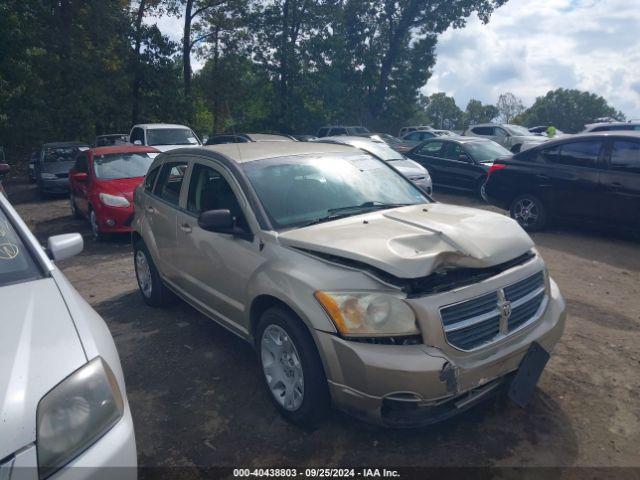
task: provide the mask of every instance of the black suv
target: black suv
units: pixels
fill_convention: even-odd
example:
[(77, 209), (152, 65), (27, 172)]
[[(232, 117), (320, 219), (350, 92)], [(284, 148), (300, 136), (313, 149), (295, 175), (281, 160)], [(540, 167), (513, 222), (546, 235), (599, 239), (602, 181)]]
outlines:
[(527, 230), (538, 230), (544, 228), (550, 218), (557, 217), (597, 222), (601, 224), (615, 224), (634, 229), (640, 229), (640, 134), (632, 132), (604, 132), (571, 136), (547, 142), (509, 158), (497, 160), (491, 168), (483, 190), (483, 196), (488, 202), (505, 209)]

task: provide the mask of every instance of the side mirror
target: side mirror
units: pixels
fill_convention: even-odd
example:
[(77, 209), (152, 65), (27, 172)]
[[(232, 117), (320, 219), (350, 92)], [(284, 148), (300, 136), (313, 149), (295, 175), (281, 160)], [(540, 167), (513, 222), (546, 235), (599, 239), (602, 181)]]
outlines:
[(217, 233), (228, 234), (251, 241), (254, 238), (252, 234), (237, 226), (234, 218), (229, 210), (225, 209), (221, 209), (219, 210), (210, 210), (201, 213), (198, 219), (198, 226), (204, 230)]
[(133, 143), (134, 145), (141, 146), (142, 144), (143, 143), (139, 140), (135, 140)]
[(86, 182), (88, 179), (88, 174), (84, 172), (77, 172), (72, 175), (72, 180), (77, 182), (82, 183)]
[(10, 169), (10, 167), (8, 164), (4, 163), (0, 163), (0, 177), (1, 177), (9, 173)]
[(61, 261), (72, 257), (82, 252), (84, 245), (83, 237), (78, 233), (72, 233), (70, 234), (66, 234), (49, 237), (47, 244), (47, 252), (50, 258), (55, 261)]

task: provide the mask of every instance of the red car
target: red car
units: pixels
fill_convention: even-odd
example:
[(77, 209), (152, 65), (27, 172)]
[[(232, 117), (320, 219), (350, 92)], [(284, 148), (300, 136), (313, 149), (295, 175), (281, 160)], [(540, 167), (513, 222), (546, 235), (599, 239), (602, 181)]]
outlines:
[(70, 193), (70, 207), (75, 218), (89, 218), (94, 238), (98, 239), (105, 234), (132, 232), (131, 223), (134, 215), (133, 194), (136, 187), (142, 182), (153, 159), (160, 152), (154, 148), (131, 145), (114, 146), (93, 148), (79, 153), (76, 157), (74, 167), (69, 171)]

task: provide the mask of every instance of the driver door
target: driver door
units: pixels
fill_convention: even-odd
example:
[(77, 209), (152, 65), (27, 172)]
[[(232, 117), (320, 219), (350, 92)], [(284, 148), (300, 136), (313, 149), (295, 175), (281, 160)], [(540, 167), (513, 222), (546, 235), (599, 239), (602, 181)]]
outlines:
[[(239, 187), (227, 170), (213, 162), (196, 160), (192, 167), (185, 209), (178, 211), (178, 263), (180, 267), (178, 286), (197, 306), (241, 335), (247, 335), (249, 331), (245, 309), (250, 306), (245, 304), (247, 287), (254, 274), (263, 262), (260, 252), (260, 239), (252, 233), (258, 231), (257, 224)], [(201, 229), (198, 224), (198, 217), (203, 211), (226, 209), (234, 216), (236, 224), (248, 234), (244, 237), (212, 232)]]

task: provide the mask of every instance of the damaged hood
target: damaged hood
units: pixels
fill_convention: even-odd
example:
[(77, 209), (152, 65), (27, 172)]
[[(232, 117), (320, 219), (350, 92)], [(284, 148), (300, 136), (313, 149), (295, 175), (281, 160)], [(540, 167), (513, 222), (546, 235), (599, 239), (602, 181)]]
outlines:
[(426, 276), (442, 267), (486, 268), (507, 262), (524, 254), (533, 247), (533, 242), (525, 231), (513, 220), (501, 214), (470, 208), (436, 203), (405, 207), (360, 215), (281, 233), (279, 237), (283, 245), (363, 262), (400, 278), (418, 278)]

